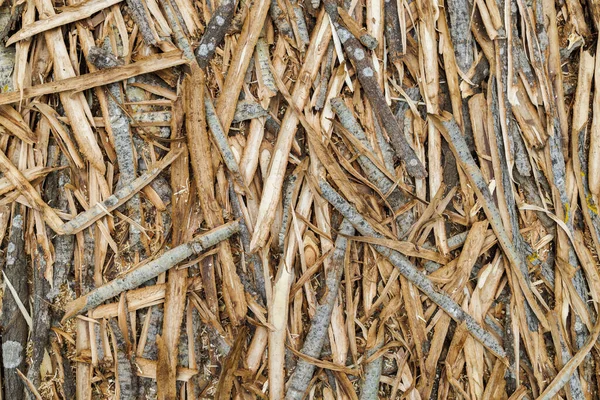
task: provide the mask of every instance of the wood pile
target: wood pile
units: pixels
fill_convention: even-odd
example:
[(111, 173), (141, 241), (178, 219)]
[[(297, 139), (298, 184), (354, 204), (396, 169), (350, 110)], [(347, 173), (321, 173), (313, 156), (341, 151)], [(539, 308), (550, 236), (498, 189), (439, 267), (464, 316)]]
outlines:
[(600, 199), (600, 4), (599, 0), (15, 0), (0, 2), (0, 135), (1, 399), (414, 399), (593, 399), (599, 397)]

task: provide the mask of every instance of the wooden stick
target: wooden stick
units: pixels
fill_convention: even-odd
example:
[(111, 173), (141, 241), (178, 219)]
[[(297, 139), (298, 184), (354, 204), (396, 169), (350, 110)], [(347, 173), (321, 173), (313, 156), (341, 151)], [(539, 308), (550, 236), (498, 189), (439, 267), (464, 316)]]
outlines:
[(240, 168), (237, 162), (229, 144), (226, 133), (223, 130), (210, 96), (207, 91), (204, 98), (206, 121), (214, 140), (226, 166), (232, 175), (237, 185), (239, 185), (250, 198), (251, 196), (250, 191), (246, 185), (240, 171)]
[(126, 343), (130, 343), (129, 338), (125, 339), (125, 335), (129, 335), (129, 329), (126, 324), (123, 332), (114, 318), (109, 323), (111, 331), (116, 355), (114, 359), (116, 376), (116, 394), (121, 398), (135, 398), (137, 395), (139, 379), (135, 369), (137, 369), (135, 359), (129, 356)]
[(261, 258), (256, 253), (249, 253), (250, 241), (251, 237), (246, 223), (243, 219), (243, 216), (240, 203), (238, 196), (233, 189), (233, 185), (231, 183), (229, 192), (232, 209), (234, 217), (240, 221), (240, 235), (246, 258), (246, 263), (252, 267), (256, 289), (260, 295), (265, 305), (267, 301), (265, 277)]
[[(31, 182), (34, 182), (46, 176), (50, 173), (59, 170), (63, 169), (65, 167), (55, 168), (34, 167), (26, 170), (21, 171), (24, 178)], [(16, 189), (16, 187), (7, 176), (0, 178), (0, 195), (3, 195)]]
[[(281, 190), (292, 144), (299, 120), (291, 104), (283, 119), (277, 140), (265, 185), (269, 190), (264, 192), (262, 197), (249, 251), (254, 252), (265, 244), (269, 233), (270, 227), (274, 220), (277, 206), (281, 197)], [(302, 110), (309, 95), (310, 89), (323, 57), (326, 52), (331, 35), (329, 23), (323, 11), (319, 16), (305, 59), (304, 63), (296, 81), (292, 94), (295, 108)]]
[(406, 139), (387, 103), (378, 83), (374, 65), (361, 43), (354, 37), (350, 31), (343, 27), (337, 22), (338, 16), (337, 11), (332, 0), (326, 0), (326, 8), (344, 48), (344, 52), (352, 61), (357, 71), (358, 78), (365, 93), (378, 117), (380, 122), (385, 128), (389, 136), (394, 138), (392, 142), (399, 157), (404, 161), (408, 173), (415, 178), (423, 178), (427, 176), (427, 171)]
[[(499, 358), (505, 359), (506, 353), (496, 338), (487, 331), (447, 295), (437, 291), (430, 280), (421, 272), (405, 257), (396, 251), (380, 245), (372, 245), (376, 250), (390, 261), (395, 267), (399, 269), (400, 273), (416, 286), (451, 317), (459, 323), (464, 323), (472, 336)], [(350, 221), (359, 232), (366, 236), (377, 238), (384, 238), (381, 234), (377, 233), (370, 224), (325, 181), (321, 180), (319, 186), (323, 197), (346, 218)]]
[[(204, 72), (198, 67), (192, 66), (192, 74), (188, 77), (185, 94), (186, 124), (188, 144), (190, 149), (190, 158), (199, 199), (208, 226), (212, 228), (223, 224), (223, 217), (220, 204), (216, 201), (214, 186), (214, 175), (212, 161), (207, 155), (211, 153), (211, 146), (205, 123), (205, 108), (201, 106), (204, 102), (205, 89), (204, 84)], [(247, 312), (247, 307), (242, 284), (237, 273), (230, 246), (228, 242), (222, 242), (219, 247), (219, 258), (222, 266), (224, 290), (224, 299), (227, 307), (227, 311), (233, 323), (240, 324)]]
[[(151, 45), (157, 45), (157, 34), (152, 25), (153, 25), (149, 10), (145, 2), (138, 0), (126, 0), (132, 18), (137, 25), (143, 39), (146, 44)], [(171, 32), (164, 32), (168, 34)]]
[(128, 79), (132, 77), (157, 71), (188, 63), (189, 61), (183, 57), (181, 51), (177, 50), (166, 53), (150, 56), (134, 63), (117, 68), (112, 68), (98, 71), (74, 77), (64, 78), (60, 80), (46, 83), (29, 88), (25, 88), (22, 92), (11, 92), (0, 94), (0, 105), (14, 103), (26, 99), (50, 94), (74, 91), (78, 92), (99, 86), (105, 85)]
[(186, 58), (193, 63), (195, 60), (191, 45), (186, 33), (187, 32), (181, 19), (176, 4), (170, 0), (163, 0), (161, 3), (166, 18), (171, 28), (178, 47), (183, 53)]
[[(120, 174), (119, 179), (119, 188), (130, 184), (135, 180), (136, 175), (132, 137), (129, 119), (124, 110), (123, 105), (125, 99), (120, 84), (115, 83), (107, 85), (107, 89), (110, 94), (107, 100), (109, 125), (114, 139), (115, 147)], [(135, 222), (129, 225), (129, 251), (137, 251), (141, 249), (141, 233), (139, 228), (142, 224), (141, 204), (139, 194), (135, 194), (126, 204), (127, 210), (127, 216)], [(107, 53), (104, 57), (104, 64), (109, 64), (108, 67), (113, 67), (117, 66), (110, 56), (114, 57), (110, 51), (108, 37), (104, 42), (103, 50)], [(99, 53), (101, 49), (94, 47), (88, 52), (88, 60), (90, 56), (97, 61), (100, 57)]]
[[(430, 116), (450, 146), (457, 160), (463, 169), (467, 174), (471, 183), (479, 198), (482, 198), (482, 205), (501, 246), (516, 274), (523, 274), (520, 265), (523, 262), (515, 250), (503, 226), (502, 219), (481, 173), (470, 153), (468, 152), (464, 137), (453, 119), (443, 120), (438, 117)], [(530, 281), (525, 277), (521, 277), (517, 283), (520, 287), (529, 305), (538, 319), (542, 326), (547, 327), (547, 322), (544, 314), (534, 298), (528, 283)], [(449, 117), (447, 113), (444, 113), (445, 118)]]
[[(361, 383), (360, 394), (359, 400), (378, 400), (379, 386), (382, 373), (383, 359), (383, 353), (374, 359), (366, 363), (364, 370), (364, 376)], [(367, 350), (365, 354), (367, 358), (371, 358), (383, 347), (384, 341), (384, 335), (385, 329), (383, 326), (379, 327), (376, 319), (368, 331), (367, 340)]]
[(353, 34), (355, 38), (359, 39), (364, 46), (370, 50), (374, 50), (379, 44), (376, 38), (371, 35), (364, 29), (360, 27), (353, 17), (352, 18), (344, 8), (338, 7), (337, 9), (341, 22), (344, 26), (349, 31)]
[(402, 36), (399, 18), (398, 5), (398, 1), (385, 1), (384, 4), (385, 27), (384, 27), (388, 56), (393, 65), (399, 63), (404, 52), (405, 51)]
[(102, 10), (110, 7), (121, 2), (123, 0), (88, 0), (65, 10), (59, 14), (55, 14), (48, 18), (39, 20), (31, 24), (25, 25), (17, 32), (10, 37), (6, 42), (7, 47), (19, 41), (24, 40), (33, 36), (58, 27), (77, 21), (85, 19)]
[(66, 321), (74, 316), (96, 307), (105, 301), (120, 294), (125, 291), (136, 288), (145, 282), (161, 274), (191, 256), (200, 254), (210, 247), (228, 238), (239, 231), (239, 221), (232, 221), (196, 237), (189, 242), (176, 247), (164, 253), (155, 259), (129, 272), (122, 277), (111, 281), (104, 285), (93, 290), (87, 294), (69, 302), (65, 308), (65, 314), (62, 321)]
[(278, 0), (271, 0), (270, 13), (271, 18), (273, 22), (276, 26), (279, 32), (285, 40), (292, 44), (295, 44), (295, 38), (293, 30), (291, 25), (287, 18), (287, 14), (280, 6)]
[(27, 339), (29, 330), (26, 320), (19, 309), (19, 304), (26, 300), (28, 296), (27, 278), (23, 273), (27, 267), (27, 258), (25, 252), (24, 224), (25, 218), (25, 207), (16, 203), (13, 207), (11, 228), (9, 236), (6, 256), (6, 263), (3, 269), (5, 275), (11, 282), (18, 297), (6, 290), (2, 304), (2, 312), (0, 316), (0, 325), (3, 329), (2, 342), (3, 366), (2, 370), (3, 384), (5, 393), (11, 393), (22, 395), (24, 387), (22, 381), (17, 374), (17, 369), (25, 370)]
[(572, 375), (576, 372), (578, 367), (586, 357), (594, 346), (600, 335), (600, 319), (598, 319), (584, 345), (579, 350), (575, 356), (569, 360), (552, 381), (539, 396), (538, 399), (543, 400), (549, 400), (553, 398), (567, 382), (571, 379)]
[(223, 0), (213, 14), (206, 28), (198, 46), (195, 52), (196, 59), (200, 68), (206, 68), (208, 65), (217, 48), (222, 42), (233, 19), (236, 6), (236, 2), (233, 0)]
[(270, 4), (270, 0), (257, 0), (250, 9), (247, 20), (244, 25), (238, 41), (239, 47), (235, 53), (228, 69), (226, 78), (220, 95), (217, 100), (216, 107), (224, 132), (228, 132), (234, 116), (237, 102), (244, 80), (246, 71), (252, 58), (253, 52), (262, 30)]
[[(592, 123), (589, 135), (589, 153), (588, 160), (589, 164), (588, 171), (588, 179), (590, 191), (598, 199), (600, 196), (600, 84), (599, 87), (594, 86), (594, 94), (592, 108)], [(595, 57), (594, 78), (594, 84), (600, 81), (600, 57)], [(600, 42), (597, 47), (600, 48)]]
[[(387, 195), (386, 199), (394, 210), (399, 209), (408, 202), (407, 196), (396, 186), (394, 181), (384, 171), (386, 167), (374, 164), (375, 157), (369, 157), (367, 154), (357, 147), (357, 149), (360, 153), (358, 161), (370, 182), (374, 184), (383, 194)], [(350, 110), (340, 98), (333, 98), (331, 102), (332, 107), (342, 124), (362, 145), (366, 150), (372, 154), (373, 150), (364, 132)], [(412, 213), (406, 213), (398, 218), (399, 237), (403, 237), (412, 224)]]
[[(99, 173), (104, 174), (106, 170), (104, 163), (103, 156), (86, 114), (91, 115), (89, 111), (87, 102), (81, 94), (77, 95), (69, 95), (61, 91), (60, 98), (72, 128), (74, 136), (79, 146), (82, 153)], [(62, 36), (61, 30), (57, 28), (45, 32), (46, 43), (52, 56), (55, 79), (60, 80), (70, 78), (74, 78), (76, 74), (70, 60), (69, 54)], [(38, 12), (46, 18), (55, 15), (54, 8), (50, 0), (36, 0), (35, 4)]]
[(129, 184), (123, 187), (105, 200), (91, 207), (86, 211), (79, 214), (74, 218), (60, 227), (60, 232), (64, 234), (74, 234), (81, 231), (123, 204), (147, 185), (163, 170), (182, 154), (182, 150), (178, 149), (170, 152), (162, 159), (149, 168), (145, 173), (141, 175)]
[[(178, 361), (180, 336), (187, 296), (188, 268), (179, 269), (173, 268), (168, 271), (168, 278), (165, 291), (164, 314), (161, 340), (156, 342), (158, 346), (157, 381), (157, 397), (161, 399), (173, 399), (177, 397), (176, 372)], [(189, 204), (193, 195), (190, 190), (172, 194), (172, 217), (174, 221), (190, 221), (190, 209)], [(190, 183), (189, 168), (189, 159), (186, 149), (184, 155), (174, 162), (171, 173), (171, 186), (175, 188), (186, 187)], [(187, 242), (191, 239), (192, 231), (190, 226), (183, 226), (173, 230), (171, 237), (171, 246), (175, 247)], [(177, 130), (171, 130), (171, 136), (174, 140), (180, 138), (181, 133)], [(185, 144), (180, 141), (175, 145), (184, 149)]]
[[(315, 358), (319, 358), (328, 331), (335, 302), (337, 298), (338, 292), (346, 258), (346, 252), (348, 240), (347, 237), (354, 235), (354, 229), (351, 223), (346, 220), (342, 221), (336, 241), (330, 268), (327, 274), (326, 283), (327, 289), (320, 300), (306, 336), (301, 351), (305, 355)], [(301, 400), (304, 396), (309, 384), (312, 379), (316, 366), (308, 362), (304, 359), (300, 358), (292, 376), (288, 383), (288, 388), (286, 394), (286, 400)]]
[(293, 22), (294, 34), (298, 42), (299, 50), (304, 53), (306, 47), (310, 42), (310, 35), (307, 28), (304, 13), (303, 7), (299, 5), (297, 0), (290, 0), (291, 8), (292, 6), (293, 16), (291, 16), (292, 22)]

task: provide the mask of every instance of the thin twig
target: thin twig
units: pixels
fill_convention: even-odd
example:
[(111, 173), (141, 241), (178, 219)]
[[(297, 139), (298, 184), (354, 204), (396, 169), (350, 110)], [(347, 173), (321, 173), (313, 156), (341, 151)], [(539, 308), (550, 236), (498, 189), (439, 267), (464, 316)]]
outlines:
[(208, 248), (228, 238), (239, 231), (239, 221), (234, 221), (225, 224), (195, 238), (191, 241), (176, 247), (166, 252), (154, 260), (143, 265), (137, 268), (120, 278), (114, 280), (69, 303), (66, 308), (65, 316), (63, 317), (63, 321), (97, 306), (103, 302), (127, 290), (133, 289), (173, 267), (190, 256), (200, 254)]

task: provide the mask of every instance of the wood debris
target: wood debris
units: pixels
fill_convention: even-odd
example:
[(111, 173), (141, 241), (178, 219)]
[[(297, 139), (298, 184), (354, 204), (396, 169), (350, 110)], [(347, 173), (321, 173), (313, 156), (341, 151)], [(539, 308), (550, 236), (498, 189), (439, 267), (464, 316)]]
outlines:
[(1, 399), (362, 399), (592, 399), (600, 397), (600, 270), (600, 40), (600, 6), (594, 0), (301, 0), (67, 0), (22, 0), (0, 4), (0, 278)]

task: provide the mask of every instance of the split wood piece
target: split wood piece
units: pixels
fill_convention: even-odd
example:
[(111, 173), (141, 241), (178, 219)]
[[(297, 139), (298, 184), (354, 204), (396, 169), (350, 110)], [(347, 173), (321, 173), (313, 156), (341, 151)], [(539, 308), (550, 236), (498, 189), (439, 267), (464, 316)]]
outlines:
[[(504, 360), (507, 354), (494, 335), (485, 330), (476, 320), (463, 310), (457, 303), (444, 293), (439, 293), (435, 288), (432, 282), (421, 272), (404, 256), (398, 252), (382, 245), (372, 244), (374, 248), (394, 265), (404, 277), (410, 281), (459, 324), (464, 323), (471, 335), (495, 355)], [(376, 232), (370, 224), (342, 197), (325, 181), (321, 180), (319, 186), (322, 196), (347, 219), (351, 222), (362, 235), (382, 240), (383, 236)]]
[[(150, 286), (132, 290), (125, 292), (127, 308), (127, 311), (132, 312), (164, 302), (166, 288), (166, 284), (163, 283)], [(88, 317), (95, 319), (105, 319), (117, 317), (119, 312), (119, 302), (101, 305), (100, 305), (89, 312)]]
[(196, 37), (199, 29), (203, 29), (205, 25), (201, 22), (198, 14), (197, 9), (194, 4), (191, 0), (173, 0), (172, 4), (175, 11), (185, 34), (192, 37)]
[(74, 234), (81, 231), (108, 214), (126, 202), (143, 188), (150, 183), (169, 165), (182, 154), (183, 149), (176, 149), (168, 153), (159, 161), (149, 167), (145, 173), (141, 175), (132, 182), (117, 191), (101, 203), (97, 203), (86, 211), (79, 214), (74, 218), (63, 225), (59, 229), (62, 234)]
[[(478, 322), (483, 322), (485, 316), (495, 300), (495, 295), (502, 280), (504, 270), (503, 265), (503, 261), (499, 256), (500, 252), (496, 251), (497, 256), (481, 270), (472, 296), (469, 300), (469, 311)], [(483, 347), (471, 338), (466, 338), (464, 345), (464, 353), (471, 355), (466, 358), (466, 367), (468, 376), (472, 377), (471, 382), (469, 386), (474, 393), (482, 394), (478, 398), (482, 398), (484, 386), (482, 371), (484, 367), (484, 356)]]
[[(440, 134), (433, 124), (427, 125), (427, 160), (429, 177), (428, 182), (430, 197), (431, 200), (439, 192), (441, 196), (444, 192), (443, 176), (442, 151), (442, 139)], [(441, 218), (434, 222), (434, 235), (436, 244), (442, 254), (446, 255), (448, 252), (446, 228), (445, 220)], [(448, 84), (450, 87), (450, 78), (448, 78)]]
[[(251, 121), (242, 156), (239, 164), (245, 180), (245, 183), (250, 184), (252, 181), (259, 163), (259, 158), (265, 131), (269, 131), (275, 121), (270, 115), (266, 115), (266, 119), (255, 119)], [(258, 97), (261, 98), (261, 104), (266, 110), (271, 103), (271, 98), (277, 93), (277, 88), (270, 67), (270, 59), (269, 46), (265, 38), (261, 37), (257, 42), (255, 50), (255, 62), (259, 87)], [(282, 75), (287, 65), (284, 56), (286, 52), (286, 46), (284, 41), (278, 41), (273, 53), (274, 65), (277, 74)], [(278, 135), (279, 125), (278, 123), (277, 130), (273, 135)], [(255, 199), (257, 203), (259, 199)]]
[[(70, 91), (79, 92), (92, 88), (129, 79), (129, 78), (140, 75), (155, 72), (180, 65), (190, 62), (182, 56), (182, 51), (177, 50), (169, 52), (150, 56), (136, 62), (116, 68), (106, 69), (78, 76), (74, 76), (24, 89), (22, 92), (17, 91), (0, 94), (0, 105), (8, 104), (18, 102), (24, 99), (57, 93), (72, 92)], [(65, 96), (72, 96), (74, 93), (66, 93)], [(76, 127), (72, 127), (74, 131)]]
[[(157, 361), (144, 358), (136, 357), (135, 361), (138, 367), (137, 372), (138, 376), (155, 380), (157, 379)], [(183, 382), (187, 382), (193, 377), (198, 374), (198, 370), (189, 368), (181, 367), (177, 367), (176, 376), (176, 380)]]
[[(161, 340), (157, 340), (158, 353), (157, 374), (157, 398), (162, 399), (175, 399), (177, 395), (176, 372), (178, 364), (180, 334), (185, 310), (187, 294), (188, 268), (173, 268), (168, 271), (168, 278), (166, 286)], [(179, 188), (189, 187), (190, 178), (189, 173), (189, 159), (184, 142), (178, 141), (175, 145), (185, 150), (184, 154), (175, 161), (171, 168), (171, 187), (175, 189), (172, 198), (171, 214), (173, 221), (190, 221), (192, 207), (190, 207), (193, 194), (191, 190), (180, 190)], [(193, 229), (185, 223), (172, 231), (171, 238), (171, 246), (175, 247), (190, 241)], [(174, 140), (180, 139), (182, 135), (178, 129), (173, 129), (170, 136)]]
[[(310, 324), (309, 329), (300, 352), (312, 358), (319, 358), (327, 335), (335, 302), (337, 298), (342, 274), (346, 260), (346, 251), (349, 237), (354, 235), (355, 229), (349, 221), (344, 219), (339, 229), (338, 237), (337, 237), (329, 271), (327, 272), (326, 283), (327, 290), (320, 300)], [(313, 377), (316, 366), (302, 358), (300, 358), (292, 375), (288, 383), (286, 395), (286, 400), (301, 400), (304, 396), (309, 384)]]
[[(600, 218), (597, 211), (598, 210), (597, 201), (593, 196), (590, 190), (589, 183), (585, 176), (589, 176), (588, 169), (588, 162), (585, 149), (585, 138), (587, 129), (589, 102), (591, 95), (592, 83), (592, 79), (594, 72), (594, 57), (587, 51), (581, 53), (580, 59), (579, 70), (578, 83), (573, 110), (571, 150), (574, 174), (578, 188), (578, 192), (582, 206), (582, 211), (584, 218), (592, 237), (597, 251), (600, 249)], [(585, 267), (585, 262), (581, 265)]]
[(198, 46), (195, 52), (195, 56), (199, 66), (204, 69), (208, 66), (217, 48), (222, 42), (232, 22), (236, 6), (236, 2), (233, 0), (223, 0), (213, 14), (206, 28)]
[(0, 124), (7, 129), (8, 133), (17, 137), (27, 144), (33, 144), (37, 142), (37, 138), (34, 132), (32, 132), (28, 125), (24, 120), (20, 113), (12, 107), (7, 105), (2, 105), (0, 108)]
[(270, 327), (268, 334), (268, 343), (269, 395), (271, 400), (278, 400), (284, 398), (285, 390), (285, 344), (288, 331), (290, 302), (290, 291), (295, 273), (293, 267), (297, 253), (302, 251), (301, 245), (307, 225), (301, 222), (295, 216), (299, 216), (306, 220), (310, 218), (313, 200), (312, 190), (309, 185), (305, 183), (300, 194), (295, 211), (292, 215), (293, 221), (284, 255), (280, 261), (274, 281), (271, 299), (268, 311), (268, 320)]
[(48, 122), (53, 133), (63, 152), (67, 155), (70, 160), (70, 163), (74, 164), (77, 168), (82, 169), (85, 167), (84, 161), (81, 157), (77, 147), (72, 138), (67, 127), (60, 122), (59, 117), (55, 110), (47, 104), (36, 101), (32, 101), (29, 105), (39, 111)]
[(194, 238), (189, 242), (176, 247), (164, 253), (152, 261), (142, 265), (120, 277), (68, 303), (65, 309), (64, 321), (98, 306), (105, 301), (125, 291), (136, 288), (145, 282), (168, 270), (193, 255), (199, 255), (208, 248), (227, 239), (239, 231), (239, 221), (231, 221)]
[[(190, 153), (190, 158), (200, 204), (209, 229), (223, 224), (222, 206), (217, 202), (215, 195), (213, 167), (211, 157), (206, 156), (211, 154), (211, 146), (206, 127), (206, 121), (205, 108), (197, 105), (204, 105), (205, 81), (204, 71), (193, 64), (190, 75), (186, 78), (185, 95), (186, 125), (187, 137)], [(219, 258), (223, 273), (224, 299), (228, 313), (232, 322), (236, 325), (241, 323), (247, 312), (247, 305), (242, 284), (237, 273), (230, 246), (228, 242), (224, 242), (219, 245)]]
[[(23, 177), (30, 182), (36, 182), (50, 173), (56, 171), (66, 168), (65, 167), (53, 168), (38, 167), (34, 167), (26, 170), (21, 171)], [(0, 178), (0, 196), (10, 192), (17, 188), (8, 177), (4, 176), (5, 177)]]
[(502, 219), (483, 176), (468, 149), (465, 139), (456, 123), (448, 113), (444, 113), (443, 116), (446, 120), (436, 116), (430, 115), (430, 117), (437, 127), (448, 143), (457, 160), (469, 179), (477, 195), (481, 200), (481, 204), (486, 214), (502, 248), (512, 267), (513, 271), (519, 278), (515, 284), (519, 286), (529, 305), (543, 327), (548, 329), (548, 323), (544, 313), (536, 301), (529, 285), (529, 281), (528, 277), (522, 276), (523, 273), (520, 265), (524, 262), (517, 253), (503, 226)]
[[(594, 87), (594, 93), (592, 107), (592, 122), (589, 134), (588, 179), (590, 191), (596, 198), (596, 202), (600, 195), (600, 85), (597, 84), (600, 83), (600, 57), (596, 56), (595, 60)], [(600, 42), (597, 47), (600, 49)]]
[[(295, 107), (293, 98), (279, 76), (274, 76), (280, 92), (287, 102), (289, 106), (296, 115), (306, 132), (308, 137), (309, 147), (311, 154), (314, 154), (313, 159), (321, 164), (340, 188), (343, 194), (355, 204), (359, 210), (364, 211), (368, 210), (369, 206), (362, 196), (358, 192), (342, 169), (338, 162), (332, 157), (330, 153), (322, 142), (322, 134), (316, 129), (313, 126), (301, 110)], [(385, 228), (379, 226), (381, 232), (385, 232)], [(315, 163), (314, 166), (321, 165)]]
[[(88, 115), (91, 115), (86, 99), (80, 94), (71, 94), (60, 91), (60, 99), (70, 123), (75, 139), (79, 146), (81, 151), (86, 159), (103, 175), (106, 170), (102, 153), (88, 119)], [(56, 80), (62, 80), (77, 77), (70, 58), (68, 50), (63, 39), (62, 32), (59, 27), (45, 32), (45, 40), (49, 51), (52, 57), (54, 74)], [(56, 14), (51, 0), (36, 0), (35, 4), (40, 15), (47, 18)]]
[(403, 132), (390, 108), (387, 104), (385, 97), (379, 85), (374, 66), (372, 61), (367, 52), (362, 45), (354, 36), (350, 31), (340, 25), (337, 21), (337, 8), (331, 0), (325, 2), (327, 11), (335, 27), (346, 54), (353, 63), (355, 67), (361, 86), (370, 102), (382, 126), (384, 127), (391, 139), (392, 144), (400, 159), (404, 161), (407, 172), (412, 176), (416, 178), (425, 178), (427, 175), (427, 171), (411, 146), (406, 139)]
[(437, 4), (427, 0), (417, 0), (416, 3), (420, 21), (418, 25), (419, 39), (419, 60), (420, 68), (423, 74), (421, 78), (423, 82), (422, 91), (428, 113), (437, 114), (439, 111), (439, 96), (440, 90), (438, 58), (437, 43), (436, 17), (438, 13)]
[(82, 20), (91, 16), (97, 12), (110, 7), (121, 2), (123, 0), (89, 0), (67, 8), (59, 14), (52, 15), (48, 18), (39, 20), (24, 26), (7, 40), (6, 46), (9, 46), (19, 41), (24, 40), (38, 34), (73, 22)]
[(5, 153), (0, 150), (0, 170), (4, 175), (12, 184), (27, 200), (33, 209), (40, 212), (47, 224), (58, 234), (62, 234), (64, 231), (62, 227), (63, 226), (63, 222), (54, 210), (44, 202), (40, 195), (25, 176), (21, 172), (8, 158)]
[[(160, 304), (164, 302), (166, 290), (166, 283), (158, 283), (154, 285), (130, 290), (125, 293), (127, 310), (129, 312), (133, 312)], [(99, 320), (117, 317), (119, 312), (119, 302), (114, 302), (101, 305), (88, 312), (87, 317)], [(199, 278), (193, 278), (188, 281), (187, 292), (197, 290), (199, 290), (201, 284)]]
[(277, 206), (281, 198), (282, 187), (290, 153), (299, 120), (294, 108), (302, 110), (308, 98), (314, 80), (321, 64), (322, 59), (327, 50), (331, 35), (330, 25), (325, 13), (321, 12), (313, 33), (309, 47), (306, 53), (305, 60), (299, 73), (292, 94), (295, 103), (287, 109), (283, 119), (264, 186), (271, 189), (263, 192), (250, 247), (250, 252), (254, 252), (265, 245), (272, 224), (275, 218)]
[(257, 0), (250, 9), (248, 16), (245, 22), (238, 40), (238, 45), (235, 53), (227, 70), (227, 74), (223, 85), (221, 94), (217, 100), (216, 109), (224, 132), (228, 132), (234, 116), (238, 99), (242, 88), (247, 70), (253, 55), (256, 44), (260, 36), (270, 5), (270, 0)]

